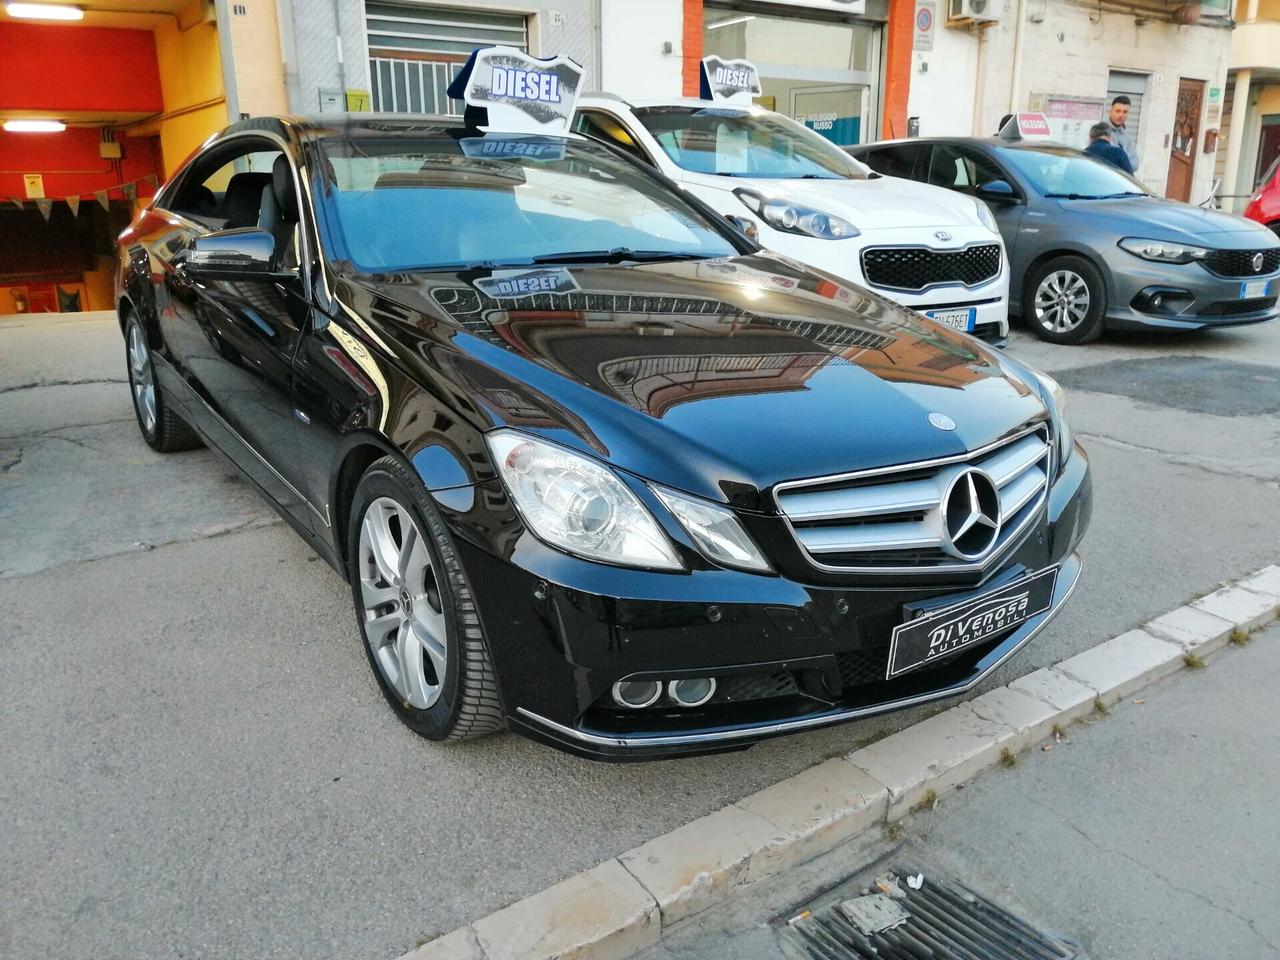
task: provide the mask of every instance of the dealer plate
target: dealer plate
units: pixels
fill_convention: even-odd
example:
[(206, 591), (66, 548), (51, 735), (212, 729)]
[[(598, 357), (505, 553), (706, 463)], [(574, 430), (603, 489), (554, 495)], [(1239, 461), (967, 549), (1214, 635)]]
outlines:
[(961, 331), (971, 332), (975, 329), (976, 313), (976, 308), (965, 308), (961, 309), (930, 310), (925, 312), (925, 316), (937, 322)]
[(1251, 299), (1267, 297), (1271, 295), (1271, 281), (1267, 280), (1250, 280), (1241, 282), (1240, 295), (1240, 299)]
[(1018, 580), (966, 602), (925, 613), (896, 626), (892, 634), (887, 679), (906, 673), (980, 642), (1020, 624), (1050, 608), (1059, 567), (1054, 566)]

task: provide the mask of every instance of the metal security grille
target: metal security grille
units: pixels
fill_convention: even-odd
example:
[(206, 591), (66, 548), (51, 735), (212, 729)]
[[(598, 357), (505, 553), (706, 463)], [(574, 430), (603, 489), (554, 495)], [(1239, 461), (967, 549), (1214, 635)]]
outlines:
[(868, 283), (875, 287), (914, 292), (938, 285), (957, 284), (971, 287), (991, 279), (999, 273), (1001, 261), (1000, 244), (979, 244), (959, 250), (942, 251), (921, 247), (873, 247), (865, 249), (862, 254), (863, 273)]
[(460, 115), (462, 103), (448, 99), (446, 89), (474, 48), (499, 44), (526, 50), (528, 45), (527, 19), (520, 15), (382, 2), (367, 2), (366, 9), (373, 107), (374, 111)]
[[(1215, 250), (1203, 262), (1207, 269), (1220, 276), (1232, 278), (1244, 278), (1268, 274), (1280, 269), (1280, 247), (1266, 250)], [(1255, 258), (1259, 254), (1263, 255), (1260, 267), (1255, 267)]]

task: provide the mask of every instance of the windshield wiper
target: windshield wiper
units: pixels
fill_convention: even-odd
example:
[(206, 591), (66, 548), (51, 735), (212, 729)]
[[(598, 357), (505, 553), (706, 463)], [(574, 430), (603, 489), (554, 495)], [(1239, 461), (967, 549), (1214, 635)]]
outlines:
[(1150, 195), (1146, 193), (1138, 191), (1123, 191), (1111, 194), (1101, 198), (1104, 199), (1119, 198), (1129, 196), (1149, 197)]
[(637, 250), (626, 247), (617, 247), (608, 250), (586, 251), (577, 251), (532, 257), (528, 262), (533, 265), (561, 263), (585, 263), (600, 262), (604, 263), (639, 262), (651, 262), (696, 259), (707, 259), (708, 255), (701, 253), (664, 250)]
[(1049, 198), (1076, 200), (1091, 199), (1104, 199), (1105, 197), (1098, 195), (1092, 195), (1076, 193), (1046, 193), (1044, 197)]

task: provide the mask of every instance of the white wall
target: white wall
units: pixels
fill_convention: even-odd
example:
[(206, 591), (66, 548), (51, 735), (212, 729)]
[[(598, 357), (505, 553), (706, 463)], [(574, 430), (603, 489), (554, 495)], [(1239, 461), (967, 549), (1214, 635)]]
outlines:
[[(633, 98), (656, 97), (680, 97), (682, 90), (682, 41), (683, 13), (681, 0), (601, 0), (601, 90)], [(664, 41), (672, 43), (672, 53), (661, 52)]]
[[(982, 75), (978, 76), (978, 32), (938, 27), (932, 53), (915, 53), (908, 112), (920, 117), (922, 135), (992, 135), (1001, 116), (1016, 109), (1027, 109), (1033, 94), (1055, 94), (1096, 98), (1104, 97), (1111, 68), (1150, 73), (1139, 138), (1140, 177), (1157, 193), (1163, 194), (1167, 180), (1169, 151), (1163, 139), (1172, 132), (1179, 78), (1206, 81), (1205, 107), (1208, 103), (1208, 86), (1225, 87), (1231, 31), (1206, 25), (1183, 26), (1153, 21), (1138, 27), (1132, 14), (1098, 13), (1097, 9), (1060, 0), (1026, 0), (1021, 78), (1017, 103), (1010, 102), (1017, 0), (1003, 0), (1000, 23), (985, 29)], [(1201, 154), (1205, 127), (1203, 114), (1191, 201), (1203, 200), (1211, 187), (1215, 157)], [(922, 58), (929, 63), (929, 72), (922, 75), (917, 70)]]

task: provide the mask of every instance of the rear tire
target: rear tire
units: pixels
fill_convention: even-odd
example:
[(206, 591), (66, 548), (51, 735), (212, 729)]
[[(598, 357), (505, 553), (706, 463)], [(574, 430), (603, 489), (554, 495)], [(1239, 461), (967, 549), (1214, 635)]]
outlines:
[(203, 445), (198, 435), (169, 405), (155, 376), (155, 369), (146, 331), (135, 311), (130, 311), (125, 324), (126, 358), (130, 390), (138, 426), (145, 442), (157, 452), (166, 453), (193, 449)]
[(1106, 286), (1101, 273), (1093, 263), (1081, 256), (1063, 255), (1045, 262), (1028, 277), (1023, 299), (1023, 314), (1027, 324), (1036, 335), (1049, 342), (1067, 345), (1081, 345), (1097, 339), (1104, 331), (1107, 306)]
[(444, 523), (418, 478), (398, 458), (387, 456), (373, 463), (360, 479), (353, 498), (348, 529), (348, 572), (365, 652), (384, 697), (402, 722), (419, 735), (438, 742), (471, 739), (505, 728), (496, 679), (470, 588)]

